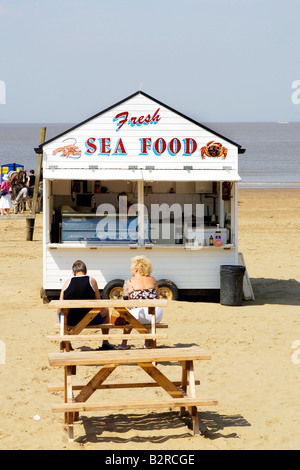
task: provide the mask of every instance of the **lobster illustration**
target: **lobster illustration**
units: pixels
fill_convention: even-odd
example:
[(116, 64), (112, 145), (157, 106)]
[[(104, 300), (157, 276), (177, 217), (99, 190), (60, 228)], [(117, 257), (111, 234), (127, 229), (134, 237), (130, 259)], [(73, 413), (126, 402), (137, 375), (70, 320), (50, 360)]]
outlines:
[[(60, 152), (61, 152), (61, 157), (72, 158), (80, 158), (82, 152), (81, 151), (79, 147), (75, 145), (77, 141), (74, 138), (75, 142), (72, 144), (61, 147), (58, 148), (53, 151), (53, 155), (55, 155)], [(68, 140), (70, 139), (65, 139)]]

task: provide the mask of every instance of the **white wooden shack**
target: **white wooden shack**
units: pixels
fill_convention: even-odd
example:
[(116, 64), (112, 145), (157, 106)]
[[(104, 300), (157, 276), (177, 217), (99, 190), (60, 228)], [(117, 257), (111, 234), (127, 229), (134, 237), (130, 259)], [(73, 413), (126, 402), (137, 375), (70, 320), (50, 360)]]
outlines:
[[(65, 280), (70, 277), (73, 261), (80, 259), (86, 263), (89, 274), (95, 278), (104, 297), (121, 295), (123, 280), (130, 277), (131, 258), (139, 254), (147, 255), (152, 261), (154, 277), (159, 281), (161, 295), (176, 299), (178, 295), (220, 289), (220, 265), (238, 265), (238, 203), (237, 184), (240, 179), (238, 172), (238, 155), (245, 151), (240, 145), (177, 111), (143, 92), (139, 91), (40, 145), (36, 152), (43, 152), (43, 225), (43, 278), (42, 295), (48, 299), (57, 297)], [(131, 205), (128, 210), (122, 204), (126, 195)], [(221, 232), (221, 241), (216, 232)]]

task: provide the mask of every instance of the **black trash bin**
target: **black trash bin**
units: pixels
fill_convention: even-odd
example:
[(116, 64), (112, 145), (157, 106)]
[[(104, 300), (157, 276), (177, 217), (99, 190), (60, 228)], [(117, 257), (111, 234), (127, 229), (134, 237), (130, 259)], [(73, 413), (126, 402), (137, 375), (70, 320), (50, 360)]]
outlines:
[(243, 278), (245, 271), (245, 267), (238, 265), (220, 265), (220, 302), (222, 305), (235, 306), (239, 306), (242, 304), (243, 292)]

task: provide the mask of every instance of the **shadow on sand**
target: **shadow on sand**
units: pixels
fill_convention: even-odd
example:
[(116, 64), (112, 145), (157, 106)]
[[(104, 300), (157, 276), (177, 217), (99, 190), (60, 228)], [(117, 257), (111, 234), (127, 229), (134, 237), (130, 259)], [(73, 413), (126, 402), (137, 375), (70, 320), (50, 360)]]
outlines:
[[(178, 439), (190, 439), (192, 435), (186, 428), (187, 425), (191, 429), (191, 420), (190, 416), (180, 417), (178, 412), (175, 411), (163, 412), (158, 413), (154, 412), (146, 414), (116, 414), (103, 417), (93, 417), (81, 416), (80, 418), (85, 430), (85, 435), (78, 438), (76, 442), (84, 444), (89, 443), (113, 443), (124, 444), (128, 442), (143, 443), (149, 442), (156, 444), (163, 443), (170, 440), (174, 440), (174, 444)], [(220, 438), (234, 439), (238, 438), (238, 434), (235, 432), (226, 433), (226, 428), (252, 426), (249, 422), (240, 415), (234, 415), (228, 416), (220, 414), (216, 412), (199, 412), (200, 434), (206, 438), (212, 440)], [(174, 429), (182, 431), (176, 434), (171, 431)], [(136, 435), (126, 436), (121, 436), (131, 432)], [(151, 435), (142, 435), (143, 432), (147, 433), (151, 432)], [(162, 430), (166, 430), (166, 433), (162, 435)]]
[[(270, 304), (285, 305), (300, 305), (300, 282), (294, 279), (284, 280), (269, 278), (251, 278), (250, 280), (253, 291), (254, 292), (255, 300), (243, 300), (242, 305), (248, 305), (250, 306)], [(190, 302), (205, 302), (220, 303), (220, 290), (215, 290), (210, 293), (203, 293), (203, 295), (197, 296), (181, 296), (179, 300)]]

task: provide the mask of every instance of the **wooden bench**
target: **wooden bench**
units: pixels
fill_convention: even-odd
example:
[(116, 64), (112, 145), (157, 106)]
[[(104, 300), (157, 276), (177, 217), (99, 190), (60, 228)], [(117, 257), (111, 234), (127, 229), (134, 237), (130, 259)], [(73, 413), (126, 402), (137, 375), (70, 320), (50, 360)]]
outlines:
[[(167, 324), (156, 324), (155, 317), (155, 307), (163, 307), (167, 306), (167, 300), (156, 299), (140, 300), (116, 300), (54, 300), (49, 303), (48, 308), (60, 310), (62, 318), (60, 336), (47, 335), (47, 340), (60, 342), (61, 349), (68, 350), (68, 343), (72, 338), (69, 337), (76, 335), (76, 340), (93, 341), (114, 339), (117, 340), (129, 339), (133, 340), (138, 339), (148, 339), (152, 341), (152, 347), (155, 347), (157, 339), (166, 339), (168, 335), (156, 333), (157, 328), (168, 328)], [(98, 314), (102, 308), (114, 309), (118, 314), (129, 323), (126, 325), (104, 324), (92, 326), (88, 325)], [(84, 335), (80, 334), (85, 328), (108, 329), (123, 328), (130, 327), (137, 331), (139, 335), (114, 335), (107, 334), (95, 335)], [(90, 309), (83, 319), (74, 327), (67, 326), (67, 316), (71, 308), (81, 308)], [(129, 309), (135, 307), (147, 307), (152, 319), (151, 324), (143, 325), (130, 313)]]
[[(98, 329), (96, 330), (103, 329), (114, 329), (112, 330), (119, 329), (124, 329), (124, 326), (127, 326), (113, 323), (107, 323), (109, 324), (92, 325), (88, 325), (83, 329), (89, 329), (87, 330), (94, 329)], [(156, 329), (166, 329), (170, 326), (166, 323), (160, 323), (156, 324)], [(152, 325), (150, 324), (144, 324), (146, 325), (142, 325), (149, 331), (151, 330)], [(59, 329), (61, 328), (61, 324), (59, 323), (55, 323), (54, 326), (55, 329)]]
[[(138, 409), (180, 408), (182, 415), (187, 407), (192, 417), (194, 434), (199, 434), (199, 428), (197, 407), (218, 405), (216, 398), (197, 398), (196, 393), (196, 386), (199, 382), (195, 380), (193, 360), (208, 360), (212, 358), (208, 352), (199, 347), (189, 347), (187, 348), (171, 348), (141, 349), (122, 351), (91, 351), (69, 352), (49, 353), (48, 357), (50, 366), (57, 367), (63, 367), (65, 372), (65, 379), (63, 384), (53, 384), (48, 387), (50, 391), (63, 390), (65, 398), (64, 403), (52, 404), (52, 412), (64, 412), (69, 434), (69, 440), (73, 441), (73, 422), (78, 419), (78, 412)], [(85, 403), (96, 390), (119, 388), (141, 388), (158, 386), (167, 392), (168, 398), (161, 400), (154, 399), (144, 400), (121, 400), (115, 401), (106, 400), (95, 403)], [(152, 382), (128, 382), (104, 383), (117, 367), (124, 364), (137, 365), (151, 377)], [(101, 369), (85, 384), (73, 384), (72, 370), (74, 366), (97, 366)], [(182, 366), (181, 381), (170, 381), (154, 363), (167, 362), (177, 362)], [(78, 395), (74, 397), (74, 391), (79, 391)]]

